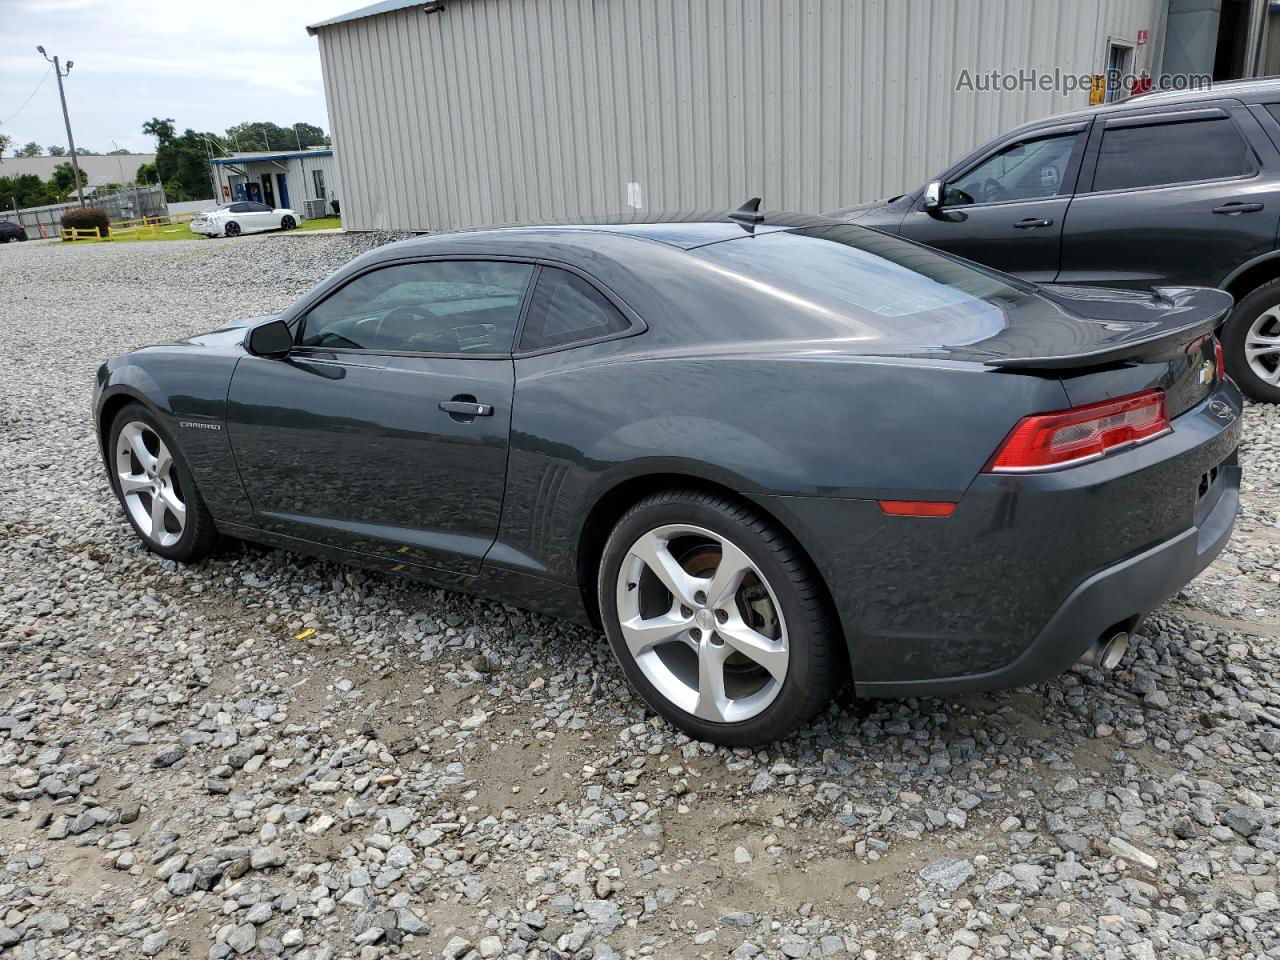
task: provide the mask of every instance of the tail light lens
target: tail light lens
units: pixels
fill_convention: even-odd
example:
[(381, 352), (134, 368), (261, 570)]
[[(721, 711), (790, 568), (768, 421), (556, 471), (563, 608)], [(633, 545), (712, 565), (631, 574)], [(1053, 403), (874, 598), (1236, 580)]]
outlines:
[(1225, 363), (1223, 347), (1219, 338), (1215, 336), (1213, 340), (1217, 379), (1220, 382), (1226, 379)]
[(1030, 415), (1019, 421), (989, 462), (984, 471), (992, 473), (1016, 473), (1040, 471), (1074, 465), (1099, 458), (1112, 451), (1149, 440), (1168, 432), (1171, 428), (1166, 412), (1164, 393), (1158, 389), (1053, 413)]

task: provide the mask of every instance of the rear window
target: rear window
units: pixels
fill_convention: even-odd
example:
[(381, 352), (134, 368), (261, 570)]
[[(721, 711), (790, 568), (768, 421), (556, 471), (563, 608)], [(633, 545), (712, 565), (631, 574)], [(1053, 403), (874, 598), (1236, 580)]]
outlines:
[(1230, 119), (1222, 117), (1191, 121), (1105, 129), (1101, 143), (1093, 185), (1095, 191), (1136, 188), (1244, 176), (1255, 170), (1252, 152)]
[(824, 325), (854, 326), (859, 313), (869, 313), (888, 318), (917, 318), (924, 320), (945, 315), (950, 343), (963, 336), (955, 321), (966, 312), (991, 321), (1003, 305), (1025, 298), (1031, 288), (1013, 279), (945, 256), (926, 247), (857, 226), (842, 224), (763, 234), (701, 247), (693, 252), (719, 269), (732, 271), (759, 296), (774, 298), (813, 316)]
[(594, 286), (574, 275), (558, 268), (543, 267), (529, 305), (519, 345), (520, 351), (531, 351), (596, 339), (627, 330), (630, 323)]

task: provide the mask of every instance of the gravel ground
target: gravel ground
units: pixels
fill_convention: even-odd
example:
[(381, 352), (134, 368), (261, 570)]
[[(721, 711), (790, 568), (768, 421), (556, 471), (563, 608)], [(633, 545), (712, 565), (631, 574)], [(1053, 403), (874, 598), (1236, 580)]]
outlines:
[(1280, 657), (1280, 409), (1255, 405), (1247, 411), (1245, 509), (1225, 556), (1154, 616), (1116, 674), (1076, 672), (1036, 688), (964, 699), (842, 703), (797, 738), (754, 753), (693, 742), (646, 714), (593, 632), (490, 602), (242, 544), (197, 567), (178, 567), (141, 550), (111, 496), (92, 438), (88, 404), (94, 368), (110, 354), (278, 308), (377, 238), (296, 235), (82, 248), (11, 244), (0, 251), (0, 650), (0, 956), (24, 958), (179, 957), (575, 957), (1026, 957), (1280, 957)]

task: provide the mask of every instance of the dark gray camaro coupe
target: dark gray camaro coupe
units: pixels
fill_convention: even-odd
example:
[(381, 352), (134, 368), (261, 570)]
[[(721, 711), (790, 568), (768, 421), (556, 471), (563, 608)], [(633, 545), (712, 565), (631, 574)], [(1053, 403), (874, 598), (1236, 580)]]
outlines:
[(754, 215), (745, 208), (727, 218), (649, 225), (516, 228), (424, 237), (384, 246), (350, 262), (276, 317), (257, 318), (180, 342), (134, 350), (99, 369), (93, 406), (104, 458), (129, 522), (152, 551), (185, 562), (208, 555), (220, 533), (399, 572), (602, 625), (627, 676), (653, 708), (695, 737), (726, 744), (758, 744), (784, 735), (819, 712), (846, 677), (864, 695), (941, 694), (1032, 683), (1085, 659), (1109, 667), (1141, 617), (1192, 579), (1225, 545), (1238, 507), (1241, 396), (1222, 372), (1215, 332), (1232, 303), (1221, 291), (1182, 287), (1143, 292), (1038, 287), (903, 240), (826, 218)]

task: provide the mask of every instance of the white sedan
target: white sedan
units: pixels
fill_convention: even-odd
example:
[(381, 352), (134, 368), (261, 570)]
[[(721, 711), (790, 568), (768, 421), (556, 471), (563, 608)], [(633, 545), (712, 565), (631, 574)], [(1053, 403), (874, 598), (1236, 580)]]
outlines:
[(192, 232), (212, 237), (220, 236), (233, 237), (241, 234), (280, 229), (285, 230), (293, 229), (304, 219), (300, 214), (290, 208), (274, 208), (254, 201), (237, 201), (200, 212), (190, 225)]

